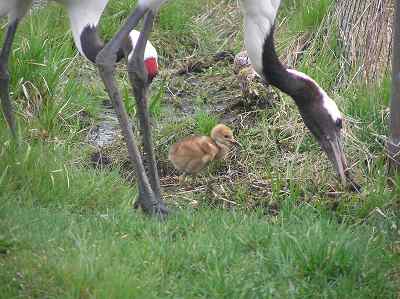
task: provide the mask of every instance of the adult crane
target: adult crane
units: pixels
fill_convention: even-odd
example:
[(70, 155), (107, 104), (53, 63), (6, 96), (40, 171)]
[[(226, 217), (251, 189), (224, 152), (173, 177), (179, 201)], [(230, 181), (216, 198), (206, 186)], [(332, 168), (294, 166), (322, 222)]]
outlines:
[(359, 191), (360, 187), (351, 179), (348, 168), (341, 141), (341, 133), (343, 122), (341, 114), (336, 104), (327, 94), (312, 78), (301, 72), (283, 66), (276, 53), (274, 42), (274, 24), (278, 9), (280, 5), (281, 0), (241, 0), (242, 13), (244, 17), (244, 35), (245, 45), (251, 62), (256, 72), (268, 82), (293, 98), (299, 110), (305, 124), (317, 140), (333, 164), (340, 178), (343, 185), (348, 185), (352, 191)]

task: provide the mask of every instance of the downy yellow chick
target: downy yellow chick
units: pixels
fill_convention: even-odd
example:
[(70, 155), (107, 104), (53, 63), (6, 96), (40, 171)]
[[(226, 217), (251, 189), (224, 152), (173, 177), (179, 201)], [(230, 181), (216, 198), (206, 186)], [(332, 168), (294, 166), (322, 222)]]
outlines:
[(169, 159), (177, 170), (183, 173), (180, 178), (180, 182), (184, 181), (185, 176), (189, 174), (195, 175), (199, 172), (213, 160), (223, 159), (229, 151), (232, 145), (241, 145), (234, 139), (232, 130), (223, 124), (218, 124), (212, 129), (210, 137), (206, 136), (190, 136), (172, 145), (169, 152)]

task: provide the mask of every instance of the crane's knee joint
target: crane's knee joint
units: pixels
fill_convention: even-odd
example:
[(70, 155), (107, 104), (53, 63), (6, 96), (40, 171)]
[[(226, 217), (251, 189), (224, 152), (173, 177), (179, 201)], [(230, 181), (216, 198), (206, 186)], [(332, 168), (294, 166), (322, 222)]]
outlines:
[(112, 71), (115, 69), (115, 65), (117, 60), (117, 54), (110, 50), (106, 48), (103, 48), (98, 54), (96, 58), (96, 64), (99, 69), (106, 71)]

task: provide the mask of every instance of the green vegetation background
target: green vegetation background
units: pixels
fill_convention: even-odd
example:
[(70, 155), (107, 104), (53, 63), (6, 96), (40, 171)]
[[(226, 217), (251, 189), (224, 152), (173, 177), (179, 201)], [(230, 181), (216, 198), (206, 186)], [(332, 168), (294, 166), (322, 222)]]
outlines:
[[(248, 183), (237, 183), (229, 196), (238, 204), (236, 209), (224, 209), (210, 204), (220, 200), (209, 194), (191, 195), (201, 206), (193, 209), (182, 195), (168, 196), (169, 204), (182, 203), (166, 222), (160, 223), (130, 209), (137, 189), (123, 178), (118, 167), (106, 170), (90, 168), (89, 156), (93, 149), (85, 142), (88, 129), (94, 124), (106, 95), (94, 66), (83, 60), (75, 50), (64, 9), (52, 3), (47, 8), (34, 12), (25, 19), (19, 29), (10, 66), (12, 97), (15, 101), (20, 131), (24, 141), (18, 148), (12, 142), (4, 121), (0, 119), (0, 298), (7, 298), (278, 298), (396, 298), (399, 293), (399, 178), (395, 177), (388, 185), (385, 169), (384, 137), (387, 133), (387, 123), (390, 80), (384, 79), (371, 87), (355, 82), (344, 89), (336, 89), (340, 49), (333, 31), (328, 41), (316, 38), (312, 49), (295, 66), (312, 76), (329, 91), (346, 116), (346, 151), (363, 189), (361, 194), (341, 194), (340, 201), (326, 195), (334, 181), (334, 173), (313, 139), (306, 131), (291, 100), (285, 96), (272, 108), (258, 112), (251, 126), (237, 134), (244, 147), (241, 160), (245, 162), (248, 172), (270, 183), (272, 191), (262, 201), (267, 205), (272, 202), (279, 205), (279, 214), (273, 215), (256, 202), (250, 210), (247, 204), (253, 193)], [(159, 51), (162, 72), (152, 87), (151, 111), (156, 123), (155, 140), (159, 157), (165, 157), (169, 146), (164, 143), (175, 132), (173, 140), (194, 132), (207, 133), (220, 116), (204, 112), (214, 99), (211, 89), (203, 88), (192, 97), (195, 115), (182, 119), (171, 119), (165, 94), (169, 86), (182, 91), (188, 87), (186, 81), (173, 78), (172, 73), (189, 57), (209, 57), (222, 50), (238, 53), (242, 48), (241, 19), (234, 0), (185, 1), (176, 0), (163, 7), (157, 19), (152, 40)], [(317, 32), (333, 2), (328, 0), (285, 1), (279, 14), (278, 50), (282, 52), (298, 34)], [(110, 1), (101, 24), (102, 35), (107, 39), (114, 34), (134, 5), (134, 1)], [(231, 64), (221, 63), (211, 67), (197, 78), (204, 86), (213, 85), (216, 79), (230, 87), (235, 80)], [(119, 66), (118, 77), (129, 113), (134, 117), (135, 111), (124, 66)], [(282, 152), (272, 140), (279, 140), (288, 149)], [(202, 179), (214, 174), (212, 166)], [(240, 93), (238, 87), (231, 92)]]

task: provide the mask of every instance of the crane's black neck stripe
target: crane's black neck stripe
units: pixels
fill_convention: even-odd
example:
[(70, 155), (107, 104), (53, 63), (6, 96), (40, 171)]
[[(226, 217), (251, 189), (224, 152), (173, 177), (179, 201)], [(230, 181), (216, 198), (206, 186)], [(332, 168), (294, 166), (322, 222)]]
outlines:
[[(97, 32), (97, 28), (95, 26), (87, 25), (83, 30), (80, 37), (81, 41), (81, 46), (83, 53), (88, 59), (94, 63), (96, 62), (96, 58), (99, 52), (103, 49), (104, 45), (103, 41), (100, 38)], [(122, 49), (119, 49), (118, 53), (117, 54), (117, 61), (120, 61), (124, 56)]]
[(275, 27), (273, 26), (271, 29), (264, 42), (263, 52), (262, 54), (263, 72), (266, 80), (271, 84), (275, 86), (284, 92), (292, 96), (293, 88), (290, 83), (292, 83), (290, 79), (289, 75), (286, 69), (282, 64), (279, 59), (275, 49), (274, 40), (274, 31)]
[(308, 104), (314, 100), (319, 100), (321, 96), (317, 86), (311, 81), (288, 72), (287, 68), (281, 63), (275, 49), (274, 40), (274, 25), (267, 36), (264, 43), (262, 56), (263, 72), (266, 80), (271, 84), (292, 97), (300, 109), (301, 109), (303, 105)]

